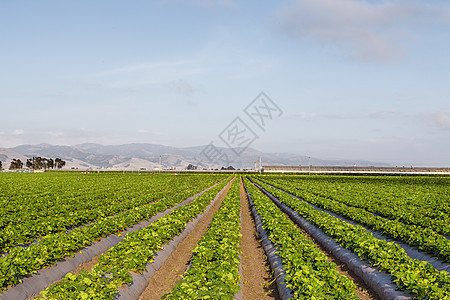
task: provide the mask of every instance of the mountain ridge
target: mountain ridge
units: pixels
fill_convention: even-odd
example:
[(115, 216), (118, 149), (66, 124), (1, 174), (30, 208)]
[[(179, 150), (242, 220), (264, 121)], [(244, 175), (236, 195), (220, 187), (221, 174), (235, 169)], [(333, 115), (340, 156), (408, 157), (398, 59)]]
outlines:
[(3, 163), (3, 167), (7, 168), (12, 158), (18, 158), (22, 160), (34, 156), (53, 158), (58, 157), (66, 161), (65, 169), (100, 169), (123, 170), (154, 169), (160, 167), (159, 160), (161, 159), (161, 168), (185, 169), (190, 164), (206, 169), (211, 169), (230, 166), (241, 169), (255, 169), (255, 162), (261, 157), (263, 165), (307, 165), (311, 162), (311, 165), (350, 166), (356, 165), (361, 166), (390, 166), (389, 164), (360, 160), (326, 160), (293, 153), (285, 152), (266, 153), (252, 148), (245, 149), (241, 155), (237, 155), (232, 149), (220, 147), (215, 148), (228, 158), (218, 163), (208, 160), (202, 153), (206, 146), (177, 147), (146, 143), (134, 143), (118, 145), (103, 145), (95, 143), (84, 143), (71, 146), (65, 145), (55, 145), (42, 143), (33, 145), (25, 144), (9, 148), (0, 148), (0, 159)]

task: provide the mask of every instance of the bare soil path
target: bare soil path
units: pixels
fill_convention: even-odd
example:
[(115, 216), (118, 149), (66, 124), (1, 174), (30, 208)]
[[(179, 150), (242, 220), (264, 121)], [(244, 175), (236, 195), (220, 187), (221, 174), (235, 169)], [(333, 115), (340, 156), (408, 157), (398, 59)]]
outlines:
[(241, 262), (243, 281), (243, 299), (246, 300), (271, 299), (280, 299), (277, 291), (275, 282), (273, 278), (267, 258), (261, 244), (260, 238), (256, 231), (254, 222), (245, 190), (241, 181), (241, 187), (240, 191), (241, 197), (241, 223), (241, 247), (242, 251), (241, 258)]
[(196, 225), (194, 230), (180, 243), (165, 262), (161, 268), (152, 276), (146, 289), (141, 295), (139, 299), (144, 300), (161, 299), (161, 297), (174, 288), (177, 282), (182, 279), (182, 276), (185, 272), (191, 259), (193, 250), (202, 236), (206, 233), (215, 213), (219, 209), (222, 202), (228, 192), (230, 185), (229, 185), (207, 213), (202, 217)]

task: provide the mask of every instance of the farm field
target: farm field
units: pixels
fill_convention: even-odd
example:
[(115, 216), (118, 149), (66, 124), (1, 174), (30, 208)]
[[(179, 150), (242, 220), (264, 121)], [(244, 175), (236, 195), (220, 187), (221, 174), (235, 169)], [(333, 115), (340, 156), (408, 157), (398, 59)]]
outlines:
[(47, 172), (39, 174), (0, 173), (0, 299), (202, 299), (450, 299), (450, 177), (349, 176), (315, 175), (184, 174), (114, 173)]
[[(389, 274), (395, 289), (402, 290), (411, 295), (405, 296), (427, 299), (446, 299), (450, 297), (449, 257), (450, 241), (446, 230), (450, 217), (448, 210), (450, 191), (449, 178), (405, 177), (292, 176), (257, 176), (255, 179), (268, 194), (272, 195), (277, 199), (279, 206), (284, 206), (286, 211), (291, 211), (319, 229), (338, 244), (356, 254), (362, 262), (374, 267), (379, 271)], [(404, 247), (405, 244), (413, 247)], [(429, 259), (434, 264), (429, 264)]]

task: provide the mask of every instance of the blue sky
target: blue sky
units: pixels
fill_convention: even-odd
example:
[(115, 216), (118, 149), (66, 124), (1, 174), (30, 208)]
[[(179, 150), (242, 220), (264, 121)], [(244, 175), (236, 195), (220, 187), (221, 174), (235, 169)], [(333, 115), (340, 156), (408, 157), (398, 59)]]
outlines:
[(367, 1), (345, 0), (249, 1), (216, 0), (102, 1), (17, 1), (0, 0), (0, 109), (0, 148), (27, 143), (77, 144), (87, 142), (118, 144), (141, 142), (178, 146), (206, 145), (212, 141), (221, 146), (218, 135), (237, 115), (247, 122), (243, 109), (263, 90), (283, 111), (282, 116), (269, 121), (265, 132), (254, 129), (259, 137), (251, 146), (264, 152), (290, 152), (327, 159), (363, 159), (402, 165), (450, 166), (450, 4), (446, 1)]

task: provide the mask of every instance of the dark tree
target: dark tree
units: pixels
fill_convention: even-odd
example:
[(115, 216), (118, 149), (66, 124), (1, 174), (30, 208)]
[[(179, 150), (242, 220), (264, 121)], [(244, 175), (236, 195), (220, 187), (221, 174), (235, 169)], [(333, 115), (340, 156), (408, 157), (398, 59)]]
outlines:
[(26, 167), (32, 169), (52, 169), (56, 166), (57, 168), (61, 168), (65, 165), (65, 161), (62, 160), (58, 158), (55, 161), (51, 158), (47, 159), (47, 158), (38, 157), (34, 157), (26, 160)]
[(39, 157), (36, 157), (35, 160), (35, 169), (40, 169), (44, 168), (44, 163), (43, 158)]
[(197, 170), (197, 166), (190, 164), (187, 166), (187, 170)]
[(59, 158), (56, 158), (54, 162), (55, 163), (55, 167), (59, 169), (61, 169), (66, 163), (65, 161)]
[(27, 159), (26, 163), (26, 167), (30, 169), (33, 169), (34, 168), (33, 163), (33, 159), (29, 159), (31, 158)]
[(21, 169), (23, 166), (23, 164), (21, 160), (19, 159), (14, 159), (11, 161), (10, 168), (8, 169), (12, 170)]
[(42, 159), (41, 157), (33, 157), (32, 160), (32, 168), (35, 169), (41, 169), (43, 168), (43, 164)]
[(47, 164), (48, 168), (49, 168), (53, 169), (54, 167), (54, 161), (51, 157), (49, 160), (48, 158)]
[(225, 167), (227, 168), (223, 167), (222, 166), (221, 170), (235, 170), (235, 168), (234, 167), (230, 165), (231, 166)]
[(42, 166), (44, 169), (45, 170), (49, 168), (48, 165), (48, 159), (46, 158), (42, 158), (42, 161), (41, 159)]
[(0, 170), (2, 170), (2, 162), (0, 160)]

